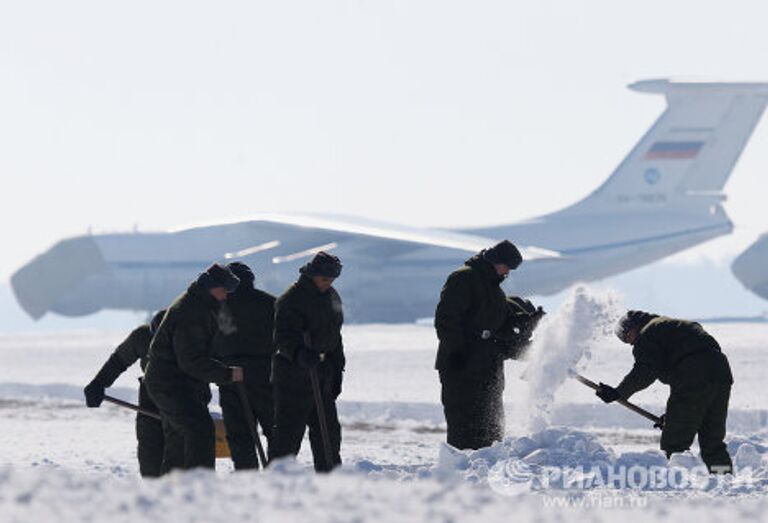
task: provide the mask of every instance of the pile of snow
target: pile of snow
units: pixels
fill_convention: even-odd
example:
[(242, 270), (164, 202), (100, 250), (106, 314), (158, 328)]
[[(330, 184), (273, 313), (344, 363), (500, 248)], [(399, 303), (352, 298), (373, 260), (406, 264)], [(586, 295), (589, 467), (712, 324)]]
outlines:
[(711, 476), (698, 456), (689, 452), (673, 455), (669, 462), (661, 451), (629, 452), (618, 455), (603, 446), (595, 435), (562, 427), (553, 427), (520, 438), (508, 438), (490, 447), (474, 451), (462, 452), (446, 445), (441, 450), (438, 462), (432, 470), (432, 476), (442, 480), (450, 479), (477, 484), (487, 483), (494, 491), (507, 496), (540, 491), (559, 490), (569, 492), (600, 490), (622, 491), (627, 489), (652, 492), (681, 491), (700, 491), (730, 494), (764, 493), (768, 487), (768, 447), (753, 441), (735, 440), (729, 445), (736, 471), (735, 476), (717, 477)]
[[(157, 480), (141, 480), (134, 475), (81, 473), (43, 463), (30, 470), (0, 465), (0, 513), (3, 521), (92, 521), (137, 522), (166, 520), (198, 522), (239, 521), (305, 521), (310, 513), (313, 521), (504, 521), (513, 509), (515, 518), (560, 521), (585, 509), (611, 508), (616, 510), (589, 512), (595, 521), (614, 521), (618, 510), (625, 521), (644, 521), (663, 510), (667, 517), (691, 517), (698, 509), (705, 518), (752, 521), (767, 509), (768, 473), (767, 448), (756, 442), (734, 441), (736, 463), (753, 467), (752, 476), (718, 479), (693, 474), (695, 481), (658, 488), (658, 483), (641, 484), (649, 478), (636, 471), (658, 471), (681, 482), (701, 465), (697, 457), (689, 454), (677, 456), (669, 465), (659, 451), (613, 454), (592, 435), (563, 428), (551, 428), (525, 437), (508, 439), (489, 448), (464, 453), (443, 445), (437, 463), (419, 467), (386, 466), (365, 460), (350, 463), (328, 475), (317, 475), (305, 464), (289, 459), (277, 462), (265, 472), (221, 473), (200, 470), (174, 474)], [(722, 501), (732, 497), (740, 510)]]
[(615, 294), (607, 292), (598, 292), (589, 288), (580, 286), (574, 289), (571, 296), (555, 312), (545, 316), (536, 331), (535, 338), (529, 351), (530, 356), (525, 375), (528, 385), (526, 404), (528, 405), (528, 426), (530, 431), (538, 431), (550, 425), (555, 393), (567, 378), (571, 370), (581, 369), (590, 358), (592, 349), (613, 333), (614, 327), (624, 310), (621, 300)]

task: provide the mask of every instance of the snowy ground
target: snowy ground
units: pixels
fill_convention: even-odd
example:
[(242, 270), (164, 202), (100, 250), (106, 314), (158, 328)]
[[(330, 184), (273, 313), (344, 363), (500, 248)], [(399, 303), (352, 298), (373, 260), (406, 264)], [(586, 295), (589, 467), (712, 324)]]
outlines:
[[(86, 410), (81, 401), (81, 389), (125, 333), (92, 332), (0, 335), (0, 521), (257, 521), (269, 516), (285, 521), (376, 521), (552, 520), (586, 516), (595, 521), (628, 521), (683, 517), (704, 521), (759, 521), (768, 519), (768, 412), (764, 385), (768, 367), (768, 324), (718, 324), (707, 326), (729, 354), (736, 379), (729, 422), (729, 445), (744, 473), (719, 484), (698, 473), (696, 456), (683, 456), (670, 467), (657, 451), (658, 435), (645, 420), (619, 406), (601, 404), (586, 387), (568, 379), (558, 388), (544, 431), (532, 430), (529, 389), (543, 386), (535, 377), (520, 378), (529, 363), (507, 363), (507, 439), (492, 448), (461, 454), (441, 444), (445, 437), (436, 372), (432, 370), (436, 344), (432, 327), (415, 325), (354, 325), (344, 330), (349, 363), (340, 406), (344, 426), (343, 469), (319, 478), (308, 469), (309, 458), (304, 450), (296, 463), (285, 461), (266, 473), (232, 474), (229, 462), (220, 459), (216, 474), (198, 471), (145, 482), (137, 476), (132, 414), (111, 406)], [(591, 379), (615, 384), (631, 366), (630, 349), (607, 337), (593, 344), (578, 368)], [(651, 411), (662, 414), (667, 388), (658, 384), (633, 399)], [(135, 399), (135, 373), (133, 369), (117, 382), (112, 392), (126, 399)]]

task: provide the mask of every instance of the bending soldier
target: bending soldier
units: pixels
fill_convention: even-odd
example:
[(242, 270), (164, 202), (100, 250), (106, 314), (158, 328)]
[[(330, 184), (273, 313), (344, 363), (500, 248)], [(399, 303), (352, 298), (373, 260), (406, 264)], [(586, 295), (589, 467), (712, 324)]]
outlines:
[[(114, 351), (91, 382), (84, 389), (87, 406), (92, 408), (99, 407), (103, 402), (106, 388), (111, 387), (118, 377), (138, 360), (142, 371), (146, 371), (150, 343), (166, 311), (162, 310), (156, 313), (149, 324), (137, 327), (129, 335)], [(161, 466), (164, 449), (164, 438), (160, 420), (138, 413), (136, 417), (137, 455), (140, 473), (144, 477), (158, 477), (161, 473)], [(158, 411), (148, 394), (143, 379), (139, 377), (139, 407), (145, 410)]]
[(219, 384), (242, 381), (244, 372), (238, 367), (229, 367), (212, 357), (213, 341), (218, 330), (217, 319), (219, 304), (237, 287), (239, 280), (225, 267), (214, 264), (198, 277), (170, 306), (151, 344), (145, 382), (149, 393), (160, 411), (165, 442), (162, 472), (166, 473), (173, 469), (188, 469), (198, 467), (215, 468), (215, 429), (207, 407), (211, 397), (209, 383), (214, 382)]
[(733, 379), (728, 360), (716, 340), (697, 323), (631, 310), (621, 319), (617, 327), (617, 336), (625, 343), (632, 345), (635, 364), (616, 389), (601, 383), (597, 395), (607, 403), (620, 399), (628, 399), (635, 393), (648, 387), (656, 380), (669, 385), (671, 389), (663, 422), (660, 446), (669, 459), (673, 453), (689, 450), (697, 433), (703, 461), (712, 473), (732, 473), (732, 463), (725, 444), (726, 420), (731, 387)]

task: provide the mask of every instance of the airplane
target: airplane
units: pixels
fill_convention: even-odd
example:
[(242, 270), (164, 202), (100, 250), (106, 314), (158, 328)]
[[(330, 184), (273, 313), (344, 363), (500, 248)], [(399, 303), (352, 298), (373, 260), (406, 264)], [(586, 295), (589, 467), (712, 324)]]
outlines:
[(758, 240), (751, 245), (732, 262), (731, 269), (733, 274), (742, 284), (746, 288), (761, 298), (768, 300), (768, 233), (763, 233)]
[(82, 316), (106, 309), (150, 311), (165, 307), (212, 261), (241, 261), (253, 267), (259, 287), (280, 294), (297, 276), (297, 269), (319, 250), (331, 251), (342, 259), (345, 268), (336, 285), (344, 300), (347, 322), (403, 322), (432, 316), (445, 278), (471, 255), (506, 238), (521, 246), (525, 261), (505, 284), (505, 291), (525, 296), (550, 295), (577, 283), (602, 279), (649, 263), (733, 231), (733, 226), (722, 206), (724, 186), (764, 110), (768, 96), (768, 83), (693, 83), (656, 79), (635, 82), (628, 87), (636, 92), (665, 95), (667, 108), (604, 183), (582, 200), (559, 211), (519, 223), (454, 231), (424, 229), (342, 217), (264, 215), (223, 223), (202, 224), (164, 232), (85, 235), (63, 240), (16, 271), (10, 280), (20, 306), (35, 320), (50, 312), (66, 316)]

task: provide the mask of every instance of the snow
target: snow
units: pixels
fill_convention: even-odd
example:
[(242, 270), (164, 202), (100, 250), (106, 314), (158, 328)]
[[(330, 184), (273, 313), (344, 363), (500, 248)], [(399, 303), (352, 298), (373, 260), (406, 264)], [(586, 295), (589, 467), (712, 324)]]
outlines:
[[(603, 405), (590, 390), (566, 376), (573, 367), (594, 381), (616, 384), (632, 364), (631, 350), (610, 335), (610, 327), (621, 306), (618, 297), (583, 288), (545, 318), (528, 362), (508, 362), (506, 392), (507, 438), (488, 448), (463, 453), (446, 445), (438, 379), (433, 368), (436, 340), (429, 325), (358, 325), (344, 330), (349, 363), (339, 407), (344, 428), (343, 468), (321, 477), (312, 472), (306, 443), (297, 460), (282, 460), (266, 472), (234, 473), (228, 460), (219, 460), (216, 472), (193, 471), (155, 480), (141, 480), (136, 463), (133, 414), (111, 405), (89, 410), (82, 405), (81, 390), (126, 332), (0, 333), (0, 522), (99, 521), (262, 521), (270, 518), (282, 521), (459, 521), (560, 521), (567, 518), (628, 522), (675, 518), (702, 521), (761, 521), (768, 513), (768, 413), (764, 389), (768, 324), (707, 324), (729, 355), (736, 379), (728, 422), (728, 445), (738, 472), (735, 477), (722, 479), (703, 474), (697, 448), (668, 462), (658, 450), (658, 432), (644, 419), (617, 405)], [(634, 397), (642, 407), (661, 414), (668, 389), (658, 384)], [(117, 396), (134, 401), (137, 369), (130, 369), (111, 390)], [(547, 398), (531, 408), (531, 393)]]
[(574, 289), (570, 297), (558, 309), (555, 313), (545, 317), (537, 329), (537, 334), (530, 350), (529, 364), (525, 373), (525, 379), (529, 382), (528, 394), (529, 416), (528, 425), (531, 430), (541, 430), (551, 423), (551, 410), (555, 400), (555, 394), (568, 377), (571, 370), (582, 370), (579, 365), (582, 360), (591, 358), (591, 351), (595, 345), (605, 341), (613, 331), (613, 328), (623, 311), (621, 301), (615, 296), (607, 292), (597, 294), (585, 287), (580, 286)]

